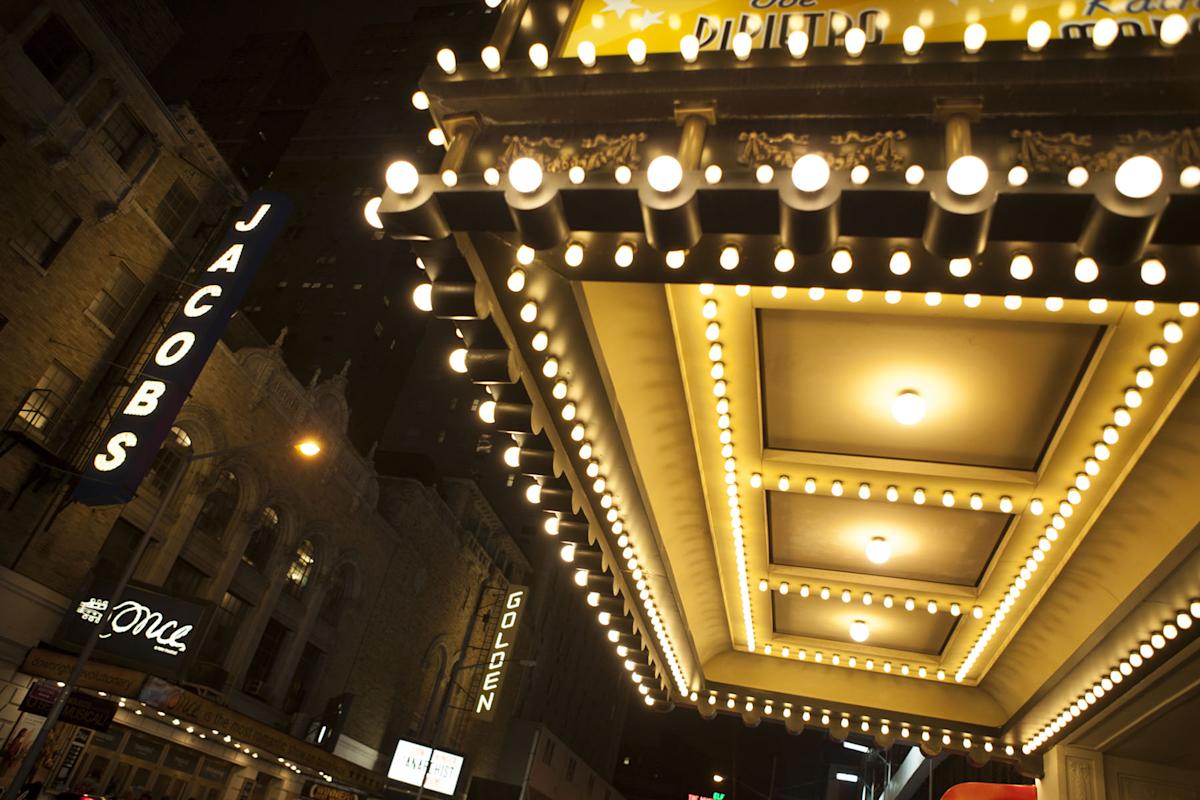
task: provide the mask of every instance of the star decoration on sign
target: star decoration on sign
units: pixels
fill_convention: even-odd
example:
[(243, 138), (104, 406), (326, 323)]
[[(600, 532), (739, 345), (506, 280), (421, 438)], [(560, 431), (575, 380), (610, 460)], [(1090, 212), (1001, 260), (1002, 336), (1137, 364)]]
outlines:
[(661, 18), (663, 11), (653, 11), (645, 10), (639, 15), (632, 16), (630, 22), (631, 27), (638, 31), (642, 31), (653, 25), (662, 24)]
[(602, 12), (612, 12), (616, 14), (619, 19), (623, 19), (624, 13), (642, 7), (629, 0), (605, 0), (605, 6)]

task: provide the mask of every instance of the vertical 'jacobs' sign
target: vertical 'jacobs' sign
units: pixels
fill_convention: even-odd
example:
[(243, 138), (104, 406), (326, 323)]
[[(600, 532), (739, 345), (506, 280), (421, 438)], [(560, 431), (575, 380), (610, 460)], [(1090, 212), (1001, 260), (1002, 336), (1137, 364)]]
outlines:
[(512, 657), (520, 622), (527, 599), (528, 587), (512, 585), (508, 589), (505, 596), (502, 614), (493, 639), (486, 643), (488, 653), (482, 685), (474, 709), (477, 716), (482, 719), (489, 720), (494, 716), (494, 706), (510, 661)]
[(222, 244), (214, 261), (198, 276), (192, 279), (197, 288), (187, 297), (104, 432), (71, 499), (92, 506), (126, 503), (134, 496), (195, 381), (246, 292), (258, 268), (283, 227), (290, 210), (288, 196), (272, 192), (254, 192)]

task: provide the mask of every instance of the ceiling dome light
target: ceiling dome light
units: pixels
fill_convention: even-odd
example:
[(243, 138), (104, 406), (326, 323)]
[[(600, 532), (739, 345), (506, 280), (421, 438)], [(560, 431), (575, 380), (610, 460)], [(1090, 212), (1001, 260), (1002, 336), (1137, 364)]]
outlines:
[(826, 186), (830, 177), (830, 168), (823, 157), (814, 153), (810, 153), (803, 156), (796, 161), (792, 170), (792, 182), (798, 190), (811, 193), (819, 191)]
[(1096, 22), (1092, 29), (1092, 39), (1094, 47), (1099, 50), (1103, 50), (1110, 46), (1115, 40), (1119, 33), (1119, 27), (1116, 21), (1111, 18), (1102, 18)]
[(433, 287), (431, 283), (424, 282), (417, 285), (414, 289), (412, 295), (414, 305), (420, 310), (426, 312), (432, 311), (432, 291)]
[(880, 536), (872, 538), (867, 544), (866, 549), (866, 555), (869, 561), (875, 564), (884, 564), (890, 559), (891, 553), (891, 546), (887, 539)]
[(855, 620), (850, 624), (849, 631), (850, 637), (856, 642), (863, 643), (869, 638), (870, 630), (867, 622), (862, 620)]
[(861, 28), (855, 27), (846, 31), (844, 38), (844, 44), (847, 54), (852, 57), (857, 57), (861, 55), (865, 47), (866, 41), (866, 32)]
[(378, 211), (382, 201), (382, 197), (371, 197), (365, 204), (363, 210), (364, 217), (370, 226), (376, 229), (383, 229), (383, 223), (379, 216)]
[(948, 186), (954, 193), (964, 196), (972, 196), (978, 194), (986, 186), (988, 179), (988, 168), (981, 158), (972, 155), (958, 157), (950, 166), (946, 177)]
[(645, 41), (641, 38), (635, 37), (628, 42), (627, 53), (631, 61), (637, 65), (642, 65), (645, 61), (647, 53), (647, 46)]
[(1074, 272), (1076, 279), (1083, 283), (1090, 283), (1095, 281), (1099, 275), (1099, 271), (1098, 266), (1092, 258), (1086, 257), (1080, 257), (1075, 264)]
[(982, 48), (986, 41), (987, 37), (987, 30), (985, 26), (977, 22), (968, 25), (964, 32), (963, 42), (966, 52), (970, 54), (975, 54)]
[(1163, 178), (1162, 168), (1156, 160), (1148, 156), (1139, 155), (1130, 158), (1123, 162), (1118, 168), (1115, 175), (1115, 184), (1118, 191), (1127, 197), (1134, 199), (1141, 199), (1151, 196), (1160, 188)]
[(508, 178), (510, 183), (517, 191), (527, 194), (535, 191), (541, 186), (543, 178), (543, 171), (541, 165), (534, 159), (527, 157), (522, 157), (513, 161), (508, 170)]
[(681, 38), (679, 46), (680, 52), (685, 62), (690, 63), (694, 63), (697, 59), (700, 47), (699, 39), (694, 34), (688, 34)]
[(385, 181), (389, 189), (398, 194), (406, 195), (414, 192), (419, 183), (419, 174), (416, 168), (411, 162), (400, 160), (391, 163), (385, 173)]
[(910, 426), (921, 422), (926, 413), (926, 402), (914, 391), (902, 391), (894, 400), (892, 404), (892, 413), (898, 423)]
[(548, 66), (549, 54), (548, 50), (545, 44), (537, 42), (530, 46), (528, 53), (531, 62), (537, 69), (542, 70)]
[(1159, 34), (1160, 42), (1166, 46), (1173, 46), (1179, 43), (1190, 30), (1190, 25), (1188, 21), (1182, 14), (1172, 13), (1163, 20), (1160, 26)]
[(586, 67), (593, 67), (596, 62), (596, 48), (594, 43), (589, 40), (585, 40), (580, 42), (577, 48), (577, 56), (580, 62)]
[(683, 170), (679, 161), (671, 155), (661, 155), (652, 160), (647, 169), (647, 178), (651, 187), (661, 193), (667, 193), (675, 190), (681, 183), (683, 176)]
[(904, 29), (902, 36), (902, 42), (905, 53), (910, 56), (914, 56), (918, 54), (922, 48), (925, 40), (925, 34), (924, 29), (917, 25), (911, 25)]
[(1039, 52), (1045, 47), (1052, 35), (1052, 30), (1050, 24), (1043, 20), (1038, 20), (1030, 24), (1027, 32), (1026, 39), (1028, 48), (1034, 52)]

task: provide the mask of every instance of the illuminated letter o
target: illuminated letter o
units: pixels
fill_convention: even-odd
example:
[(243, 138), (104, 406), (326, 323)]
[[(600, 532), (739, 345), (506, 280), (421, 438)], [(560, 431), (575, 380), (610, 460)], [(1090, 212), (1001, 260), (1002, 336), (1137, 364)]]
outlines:
[(184, 358), (195, 343), (195, 334), (190, 331), (180, 331), (167, 338), (159, 347), (155, 354), (155, 362), (158, 366), (167, 367), (172, 366)]

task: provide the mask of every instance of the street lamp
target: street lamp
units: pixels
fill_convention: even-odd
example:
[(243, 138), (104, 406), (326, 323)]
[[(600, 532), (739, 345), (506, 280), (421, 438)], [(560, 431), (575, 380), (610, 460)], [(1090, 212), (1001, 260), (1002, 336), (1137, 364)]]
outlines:
[(719, 784), (724, 782), (725, 778), (722, 774), (718, 773), (714, 773), (712, 777), (713, 782)]
[[(233, 454), (256, 448), (264, 442), (249, 444), (202, 453), (189, 455), (175, 472), (168, 487), (108, 599), (108, 605), (100, 622), (93, 627), (54, 703), (47, 713), (41, 729), (23, 758), (21, 765), (5, 790), (2, 800), (15, 800), (32, 773), (51, 730), (58, 720), (70, 694), (74, 689), (97, 644), (100, 634), (110, 623), (113, 611), (118, 604), (166, 509), (170, 505), (188, 467), (194, 462)], [(320, 441), (310, 435), (294, 443), (293, 449), (306, 460), (314, 458), (322, 452)]]

